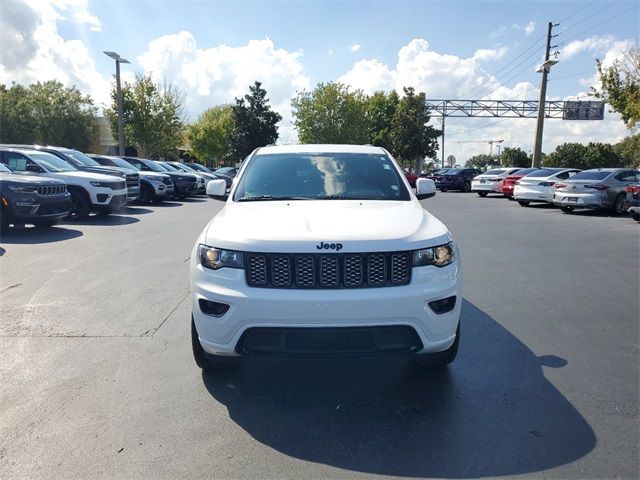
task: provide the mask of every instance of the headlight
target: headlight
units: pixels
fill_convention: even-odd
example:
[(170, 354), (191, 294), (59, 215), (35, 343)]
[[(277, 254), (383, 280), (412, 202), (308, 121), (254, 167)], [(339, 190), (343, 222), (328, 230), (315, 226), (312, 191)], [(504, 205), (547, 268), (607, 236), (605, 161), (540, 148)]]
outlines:
[(17, 192), (21, 192), (25, 193), (30, 192), (28, 193), (34, 192), (37, 190), (37, 186), (33, 185), (9, 185), (8, 187), (10, 191)]
[(200, 264), (207, 268), (216, 270), (225, 267), (242, 269), (244, 266), (244, 256), (242, 252), (217, 249), (206, 245), (200, 244), (198, 247), (198, 257)]
[(438, 267), (443, 267), (452, 263), (454, 259), (454, 252), (453, 243), (449, 243), (447, 244), (425, 249), (413, 251), (413, 266), (417, 266), (434, 265)]
[(96, 187), (111, 188), (114, 182), (91, 181), (90, 180), (90, 184)]

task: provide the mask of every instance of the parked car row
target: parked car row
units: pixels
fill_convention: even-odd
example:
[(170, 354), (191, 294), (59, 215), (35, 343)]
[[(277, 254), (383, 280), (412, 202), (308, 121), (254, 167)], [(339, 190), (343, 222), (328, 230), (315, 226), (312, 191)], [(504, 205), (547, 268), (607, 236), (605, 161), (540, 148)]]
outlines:
[(225, 169), (220, 175), (200, 165), (158, 161), (140, 158), (85, 154), (76, 150), (58, 147), (26, 145), (0, 145), (0, 223), (3, 231), (11, 225), (32, 224), (37, 227), (49, 227), (66, 218), (84, 220), (92, 213), (106, 215), (119, 212), (132, 203), (147, 204), (175, 198), (183, 198), (205, 193), (207, 183), (211, 180), (223, 178), (229, 187), (236, 170)]
[(473, 178), (471, 190), (477, 192), (479, 196), (484, 197), (491, 193), (496, 193), (518, 202), (521, 206), (526, 207), (533, 202), (548, 203), (560, 207), (563, 212), (570, 213), (577, 209), (590, 209), (605, 210), (615, 215), (629, 211), (637, 221), (640, 211), (635, 211), (640, 201), (637, 185), (640, 181), (640, 171), (624, 168), (601, 168), (582, 171), (578, 169), (566, 168), (546, 168), (499, 168), (490, 170)]

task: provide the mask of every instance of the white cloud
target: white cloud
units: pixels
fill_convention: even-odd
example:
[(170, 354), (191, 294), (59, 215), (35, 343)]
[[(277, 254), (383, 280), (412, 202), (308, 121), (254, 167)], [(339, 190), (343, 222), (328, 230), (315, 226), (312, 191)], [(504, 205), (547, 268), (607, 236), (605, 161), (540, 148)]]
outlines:
[(169, 80), (185, 90), (188, 109), (192, 116), (196, 116), (207, 108), (217, 104), (233, 102), (234, 97), (240, 97), (247, 93), (249, 87), (256, 80), (261, 82), (267, 91), (273, 108), (284, 116), (279, 131), (281, 140), (285, 142), (292, 141), (295, 137), (291, 123), (291, 113), (290, 100), (299, 91), (310, 87), (309, 79), (306, 75), (301, 61), (302, 51), (290, 52), (283, 49), (277, 49), (271, 39), (251, 40), (245, 45), (234, 47), (223, 45), (207, 48), (199, 48), (195, 38), (190, 32), (183, 31), (176, 34), (160, 37), (150, 42), (146, 51), (137, 58), (144, 70), (149, 73), (158, 81)]
[[(500, 55), (499, 50), (478, 50), (469, 59), (430, 50), (428, 42), (423, 39), (415, 39), (399, 50), (396, 65), (391, 67), (373, 59), (357, 61), (338, 81), (370, 93), (374, 91), (395, 89), (401, 93), (403, 86), (413, 86), (416, 90), (426, 92), (429, 99), (469, 99), (469, 92), (479, 92), (482, 98), (494, 99), (537, 100), (539, 89), (527, 81), (504, 85), (480, 67), (481, 61)], [(458, 141), (504, 140), (502, 147), (519, 147), (526, 151), (533, 149), (535, 119), (451, 118), (447, 120), (446, 155), (453, 154), (462, 163), (471, 156), (480, 153), (488, 153), (490, 147), (485, 143), (454, 143)], [(587, 143), (591, 141), (615, 142), (629, 134), (618, 115), (607, 113), (604, 121), (591, 121), (577, 122), (549, 119), (545, 123), (543, 151), (550, 152), (559, 144), (570, 141)], [(620, 55), (626, 42), (613, 42), (602, 60), (609, 64)], [(432, 118), (432, 123), (437, 129), (440, 125), (438, 118)], [(562, 100), (548, 96), (549, 100)]]
[(333, 56), (334, 52), (333, 49), (329, 49), (328, 51), (328, 55), (331, 56)]
[(361, 45), (359, 44), (354, 44), (350, 46), (350, 50), (353, 52), (356, 52), (360, 50), (361, 49)]
[(535, 31), (535, 27), (536, 23), (533, 21), (529, 21), (522, 29), (526, 35), (530, 35)]
[(568, 60), (584, 52), (589, 52), (592, 56), (596, 56), (607, 53), (611, 56), (617, 57), (623, 50), (628, 49), (634, 45), (634, 41), (628, 40), (621, 41), (612, 35), (602, 36), (596, 35), (585, 39), (572, 41), (561, 49), (561, 60)]
[(509, 30), (516, 31), (521, 31), (528, 36), (532, 34), (535, 30), (536, 22), (532, 20), (527, 23), (523, 25), (515, 22), (510, 26), (502, 26), (495, 30), (490, 33), (490, 37), (496, 38), (500, 37), (506, 34)]
[(31, 0), (24, 2), (9, 2), (3, 5), (3, 14), (0, 18), (0, 43), (3, 47), (0, 51), (0, 82), (9, 84), (13, 82), (26, 84), (38, 81), (57, 80), (68, 86), (76, 85), (81, 91), (91, 94), (97, 105), (109, 102), (110, 80), (103, 77), (97, 70), (94, 60), (85, 43), (80, 40), (66, 40), (58, 32), (58, 22), (68, 20), (86, 24), (93, 30), (101, 28), (99, 20), (89, 12), (86, 0), (56, 0), (44, 1)]
[(502, 47), (497, 49), (478, 49), (474, 54), (472, 58), (479, 61), (488, 60), (494, 60), (502, 58), (506, 53), (508, 49), (506, 47)]

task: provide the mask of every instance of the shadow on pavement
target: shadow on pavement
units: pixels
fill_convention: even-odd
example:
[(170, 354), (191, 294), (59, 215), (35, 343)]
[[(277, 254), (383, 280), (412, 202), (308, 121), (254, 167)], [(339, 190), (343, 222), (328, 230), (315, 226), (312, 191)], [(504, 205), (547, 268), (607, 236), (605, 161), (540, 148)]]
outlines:
[[(0, 237), (0, 243), (9, 244), (38, 244), (58, 242), (79, 237), (83, 235), (82, 231), (57, 226), (55, 227), (39, 229), (31, 227), (25, 228), (9, 228), (7, 232)], [(1, 248), (0, 256), (6, 252)]]
[(172, 200), (165, 200), (161, 202), (157, 202), (153, 203), (154, 208), (155, 207), (178, 207), (183, 205), (181, 202)]
[(457, 361), (445, 370), (420, 371), (404, 359), (347, 359), (343, 361), (311, 362), (261, 361), (235, 367), (228, 371), (203, 375), (204, 384), (212, 396), (228, 408), (230, 418), (259, 442), (284, 454), (303, 460), (354, 471), (389, 476), (473, 478), (536, 472), (573, 462), (589, 453), (596, 444), (595, 434), (586, 421), (572, 405), (544, 376), (543, 367), (559, 368), (567, 364), (566, 360), (552, 355), (538, 357), (493, 319), (466, 301), (463, 308), (461, 349)]
[(124, 213), (128, 215), (139, 215), (153, 213), (153, 210), (148, 209), (140, 206), (129, 206), (125, 209)]
[(119, 214), (115, 214), (113, 215), (92, 215), (84, 220), (64, 220), (63, 224), (67, 225), (88, 226), (109, 226), (126, 225), (136, 223), (141, 221), (137, 218)]
[(194, 197), (188, 197), (190, 198), (186, 198), (182, 199), (183, 202), (188, 203), (200, 203), (205, 202), (208, 200), (206, 198)]

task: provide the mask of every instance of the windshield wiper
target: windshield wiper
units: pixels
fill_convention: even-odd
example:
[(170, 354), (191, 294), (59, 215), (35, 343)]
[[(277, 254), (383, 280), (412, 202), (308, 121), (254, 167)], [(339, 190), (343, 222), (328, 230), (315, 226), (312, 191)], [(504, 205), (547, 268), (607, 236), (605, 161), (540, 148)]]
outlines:
[(242, 197), (236, 200), (239, 202), (258, 201), (273, 201), (294, 200), (310, 200), (310, 197), (292, 196), (282, 196), (262, 195), (254, 196)]
[(369, 200), (372, 198), (368, 197), (361, 197), (347, 196), (335, 194), (331, 194), (333, 195), (321, 195), (314, 198), (317, 200)]

